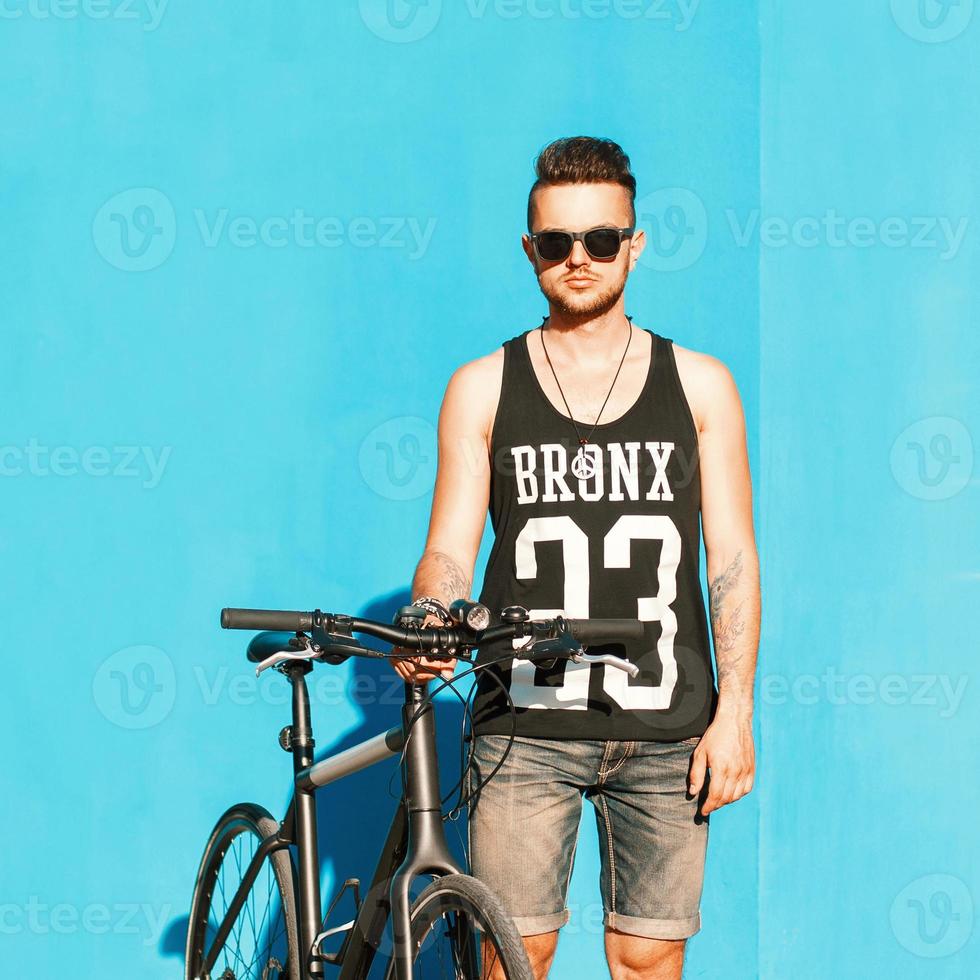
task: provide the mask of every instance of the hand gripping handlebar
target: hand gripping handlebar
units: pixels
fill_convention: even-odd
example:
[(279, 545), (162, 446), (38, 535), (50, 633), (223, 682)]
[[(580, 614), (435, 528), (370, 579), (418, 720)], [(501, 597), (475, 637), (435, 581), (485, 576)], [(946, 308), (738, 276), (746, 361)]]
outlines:
[[(638, 672), (636, 665), (611, 654), (585, 654), (582, 646), (636, 640), (643, 636), (643, 622), (633, 619), (567, 619), (561, 616), (549, 619), (530, 619), (526, 609), (514, 605), (501, 612), (502, 623), (475, 630), (465, 625), (474, 604), (459, 604), (453, 613), (459, 621), (456, 626), (441, 627), (399, 626), (316, 610), (312, 612), (227, 608), (221, 611), (221, 626), (227, 629), (312, 633), (312, 638), (264, 635), (250, 643), (250, 659), (259, 662), (259, 671), (289, 660), (322, 659), (337, 663), (350, 656), (385, 657), (389, 655), (362, 645), (351, 635), (355, 632), (364, 633), (408, 649), (457, 656), (492, 642), (527, 637), (528, 643), (515, 649), (515, 658), (540, 660), (568, 659), (574, 662), (605, 663), (624, 670), (634, 677)], [(480, 620), (490, 622), (489, 613)]]

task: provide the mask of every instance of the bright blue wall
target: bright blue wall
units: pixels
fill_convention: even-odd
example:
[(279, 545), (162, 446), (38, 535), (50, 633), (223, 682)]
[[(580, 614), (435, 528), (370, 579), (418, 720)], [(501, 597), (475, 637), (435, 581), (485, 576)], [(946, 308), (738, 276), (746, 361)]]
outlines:
[[(761, 246), (760, 375), (760, 511), (764, 559), (764, 623), (761, 710), (759, 963), (765, 977), (976, 977), (980, 970), (973, 904), (980, 896), (976, 823), (978, 743), (975, 679), (978, 524), (972, 441), (980, 424), (976, 229), (978, 28), (970, 3), (781, 4), (770, 0), (762, 8), (762, 217), (784, 221), (791, 230)], [(800, 220), (818, 218), (816, 234)]]
[[(918, 247), (781, 245), (754, 220), (839, 214), (873, 219), (971, 216), (977, 122), (966, 113), (976, 73), (976, 25), (933, 45), (895, 0), (855, 12), (851, 5), (533, 2), (395, 4), (408, 25), (401, 34), (381, 15), (385, 4), (111, 3), (105, 8), (7, 0), (3, 22), (2, 282), (4, 302), (2, 606), (10, 642), (3, 808), (7, 840), (0, 895), (5, 971), (83, 976), (172, 976), (198, 854), (211, 823), (230, 801), (256, 797), (276, 811), (286, 801), (285, 760), (272, 739), (286, 717), (274, 679), (254, 685), (237, 636), (216, 629), (222, 604), (323, 607), (388, 617), (405, 594), (425, 536), (434, 468), (434, 421), (451, 370), (537, 322), (544, 306), (517, 243), (534, 153), (551, 138), (580, 132), (612, 136), (631, 153), (651, 246), (630, 284), (628, 308), (639, 323), (726, 360), (740, 385), (748, 416), (765, 584), (758, 790), (712, 820), (703, 932), (690, 943), (688, 976), (867, 976), (880, 961), (896, 976), (966, 976), (975, 941), (935, 961), (941, 924), (909, 925), (915, 901), (946, 893), (956, 915), (943, 936), (972, 935), (969, 813), (977, 744), (969, 686), (948, 718), (938, 706), (885, 702), (884, 677), (941, 672), (957, 691), (976, 646), (966, 628), (976, 538), (965, 443), (977, 417), (968, 271), (976, 263), (972, 227), (953, 256)], [(385, 672), (318, 671), (318, 745), (347, 744), (392, 722)], [(563, 932), (554, 977), (603, 976), (593, 816), (587, 812), (569, 900), (581, 918)], [(324, 795), (326, 879), (369, 870), (375, 851), (343, 826), (340, 788)], [(875, 678), (875, 691), (836, 705), (829, 681), (810, 699), (807, 678), (828, 670)], [(390, 804), (385, 770), (354, 786), (379, 830)], [(943, 481), (933, 458), (920, 480), (909, 443), (944, 452), (960, 455)], [(141, 250), (144, 217), (156, 231)], [(128, 255), (117, 214), (129, 219)]]

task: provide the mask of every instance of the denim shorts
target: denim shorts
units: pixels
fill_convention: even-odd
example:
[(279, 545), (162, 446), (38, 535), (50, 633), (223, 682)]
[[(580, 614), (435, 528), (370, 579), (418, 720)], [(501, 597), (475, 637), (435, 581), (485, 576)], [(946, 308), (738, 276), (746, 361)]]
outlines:
[[(688, 799), (687, 780), (691, 756), (700, 736), (677, 742), (587, 740), (560, 740), (515, 736), (504, 764), (470, 804), (468, 856), (472, 872), (499, 896), (523, 936), (555, 931), (568, 922), (567, 893), (576, 850), (583, 795), (595, 806), (601, 863), (600, 882), (604, 925), (625, 933), (655, 939), (685, 939), (701, 929), (700, 908), (709, 820), (697, 810), (707, 791), (707, 781), (697, 797)], [(508, 745), (507, 735), (476, 735), (467, 778), (468, 793), (485, 781)]]

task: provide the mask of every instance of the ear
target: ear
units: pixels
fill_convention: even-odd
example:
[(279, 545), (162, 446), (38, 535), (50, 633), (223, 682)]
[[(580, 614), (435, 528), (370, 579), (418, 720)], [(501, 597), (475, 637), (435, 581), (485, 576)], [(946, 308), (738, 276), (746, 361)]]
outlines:
[(637, 262), (645, 247), (645, 232), (641, 229), (637, 229), (630, 240), (628, 272), (632, 272)]
[(523, 249), (528, 259), (531, 263), (536, 273), (538, 272), (536, 260), (536, 256), (532, 242), (527, 234), (523, 234), (521, 241)]

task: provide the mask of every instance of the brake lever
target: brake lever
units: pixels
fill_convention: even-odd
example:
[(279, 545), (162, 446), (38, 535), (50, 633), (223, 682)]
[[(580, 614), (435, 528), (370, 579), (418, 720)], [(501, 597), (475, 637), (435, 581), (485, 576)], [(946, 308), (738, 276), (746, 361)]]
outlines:
[(322, 660), (329, 663), (339, 664), (348, 657), (353, 656), (385, 660), (392, 659), (389, 653), (364, 646), (347, 634), (336, 634), (314, 629), (313, 634), (314, 638), (297, 636), (293, 639), (304, 641), (304, 648), (299, 651), (280, 650), (257, 664), (255, 671), (257, 677), (267, 669), (276, 667), (283, 663), (305, 660)]
[(640, 672), (637, 665), (623, 658), (610, 654), (588, 654), (572, 634), (563, 620), (555, 637), (532, 642), (526, 646), (515, 651), (515, 658), (531, 660), (530, 653), (543, 654), (551, 663), (545, 663), (536, 656), (540, 666), (546, 669), (550, 668), (558, 657), (577, 663), (600, 663), (609, 665), (625, 671), (631, 677), (635, 678)]
[(313, 648), (309, 637), (303, 637), (304, 645), (303, 650), (294, 652), (287, 650), (278, 651), (256, 665), (255, 673), (257, 677), (264, 671), (279, 664), (287, 662), (313, 659), (319, 652)]
[(600, 663), (607, 664), (625, 671), (629, 676), (635, 678), (639, 673), (639, 668), (636, 664), (611, 654), (588, 654), (583, 651), (579, 654), (572, 655), (569, 659), (573, 662), (580, 663)]

